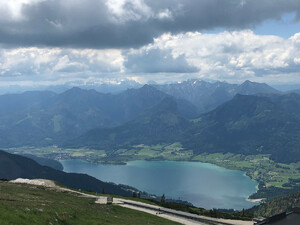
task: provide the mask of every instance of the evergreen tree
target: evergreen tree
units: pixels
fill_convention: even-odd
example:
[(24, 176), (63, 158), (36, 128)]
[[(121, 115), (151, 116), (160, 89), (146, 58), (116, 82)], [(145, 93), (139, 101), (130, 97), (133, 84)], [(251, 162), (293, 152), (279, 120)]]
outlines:
[(161, 198), (161, 203), (165, 203), (166, 202), (165, 195), (164, 193)]
[(135, 192), (133, 192), (133, 198), (136, 198), (137, 197), (137, 193)]

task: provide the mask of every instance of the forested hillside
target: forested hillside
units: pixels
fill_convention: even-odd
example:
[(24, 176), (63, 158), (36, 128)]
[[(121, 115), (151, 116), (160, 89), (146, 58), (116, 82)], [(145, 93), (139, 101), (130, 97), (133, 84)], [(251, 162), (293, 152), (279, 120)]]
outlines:
[(262, 204), (258, 206), (252, 207), (251, 209), (247, 210), (248, 212), (254, 214), (255, 217), (263, 216), (264, 217), (268, 217), (273, 216), (277, 214), (291, 210), (294, 207), (300, 207), (300, 193), (298, 192), (296, 193), (295, 193), (280, 197), (267, 202)]
[(51, 168), (46, 166), (42, 166), (37, 163), (31, 159), (21, 156), (8, 153), (0, 150), (0, 179), (5, 179), (10, 180), (19, 178), (36, 179), (40, 178), (53, 180), (72, 188), (86, 190), (91, 190), (96, 192), (101, 193), (103, 189), (108, 193), (109, 193), (127, 196), (131, 196), (132, 192), (124, 189), (120, 186), (110, 183), (103, 182), (95, 178), (85, 174), (67, 173), (57, 170)]
[(144, 144), (148, 145), (159, 144), (171, 144), (176, 142), (180, 142), (184, 150), (192, 150), (195, 155), (203, 153), (231, 153), (247, 155), (266, 154), (270, 154), (273, 161), (287, 163), (300, 161), (300, 154), (299, 150), (300, 146), (300, 114), (299, 110), (300, 102), (300, 95), (294, 94), (288, 94), (286, 95), (261, 95), (257, 96), (245, 95), (237, 95), (231, 100), (218, 107), (217, 109), (203, 115), (196, 119), (189, 121), (183, 118), (178, 111), (175, 101), (171, 99), (165, 100), (150, 109), (137, 118), (123, 125), (112, 128), (100, 129), (94, 129), (81, 136), (65, 143), (62, 147), (85, 147), (104, 150), (111, 152), (123, 148), (129, 148), (133, 145)]

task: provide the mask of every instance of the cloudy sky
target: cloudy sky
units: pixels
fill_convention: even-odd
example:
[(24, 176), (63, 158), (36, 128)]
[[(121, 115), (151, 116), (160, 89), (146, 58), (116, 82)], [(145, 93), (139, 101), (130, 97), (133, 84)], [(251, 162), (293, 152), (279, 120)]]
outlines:
[(158, 82), (171, 82), (193, 78), (224, 81), (238, 83), (248, 79), (254, 81), (272, 83), (300, 83), (300, 0), (8, 0), (0, 0), (0, 85), (15, 84), (25, 85), (32, 84), (62, 84), (69, 81), (79, 80), (84, 81), (99, 80), (132, 79), (141, 82), (152, 80)]

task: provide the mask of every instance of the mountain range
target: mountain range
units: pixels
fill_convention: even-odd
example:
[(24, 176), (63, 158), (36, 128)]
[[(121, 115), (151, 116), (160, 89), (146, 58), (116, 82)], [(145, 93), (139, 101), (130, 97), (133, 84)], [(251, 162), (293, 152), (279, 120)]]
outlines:
[(0, 93), (1, 95), (6, 94), (16, 93), (20, 93), (36, 91), (51, 91), (57, 93), (62, 93), (74, 87), (78, 87), (86, 90), (93, 89), (99, 92), (104, 93), (119, 93), (128, 89), (133, 88), (137, 89), (143, 86), (143, 85), (133, 80), (127, 79), (113, 79), (105, 80), (89, 79), (88, 81), (78, 80), (74, 80), (65, 82), (64, 84), (42, 85), (34, 84), (36, 85), (28, 85), (24, 86), (20, 85), (15, 85), (1, 86)]
[(270, 154), (272, 159), (278, 162), (296, 162), (300, 160), (300, 139), (298, 138), (300, 134), (300, 95), (294, 93), (283, 95), (271, 94), (259, 95), (255, 96), (249, 95), (237, 95), (231, 100), (225, 103), (208, 113), (202, 115), (196, 119), (192, 120), (188, 120), (181, 116), (177, 109), (175, 100), (171, 98), (164, 99), (161, 103), (151, 108), (134, 120), (117, 127), (111, 128), (94, 129), (86, 133), (71, 141), (65, 143), (64, 147), (87, 147), (95, 149), (104, 149), (110, 152), (116, 150), (139, 144), (165, 144), (169, 143), (180, 142), (186, 150), (193, 150), (194, 154), (207, 153), (226, 152), (249, 155), (262, 154)]
[(48, 91), (32, 92), (26, 92), (22, 94), (9, 94), (0, 96), (0, 147), (36, 146), (57, 145), (64, 147), (87, 147), (109, 151), (113, 151), (123, 147), (140, 144), (154, 145), (180, 142), (185, 150), (193, 150), (194, 154), (218, 152), (230, 152), (242, 154), (271, 154), (272, 159), (281, 162), (290, 162), (300, 160), (298, 150), (300, 145), (299, 136), (300, 96), (294, 93), (283, 94), (268, 85), (246, 81), (240, 85), (218, 82), (212, 83), (196, 80), (189, 80), (181, 83), (166, 85), (146, 85), (137, 89), (129, 89), (117, 94), (110, 94), (100, 93), (94, 90), (85, 90), (78, 88), (72, 88), (60, 94)]
[(241, 84), (231, 84), (224, 82), (216, 82), (212, 83), (194, 79), (176, 83), (161, 85), (152, 85), (157, 89), (177, 98), (181, 99), (185, 99), (196, 105), (200, 113), (204, 113), (212, 110), (223, 103), (233, 98), (237, 94), (250, 95), (254, 95), (260, 93), (270, 93), (277, 94), (281, 93), (277, 90), (264, 83), (259, 83), (248, 81), (248, 80)]
[[(0, 147), (30, 146), (39, 146), (57, 144), (77, 136), (92, 129), (102, 127), (113, 127), (122, 124), (135, 118), (149, 108), (157, 104), (168, 95), (148, 85), (146, 85), (138, 89), (129, 89), (121, 93), (113, 95), (100, 93), (94, 90), (85, 90), (78, 88), (73, 88), (60, 94), (47, 91), (30, 92), (26, 92), (22, 94), (9, 94), (0, 96), (0, 136)], [(182, 114), (188, 118), (192, 118), (198, 115), (197, 109), (194, 105), (187, 101), (182, 99), (176, 99), (179, 110)]]

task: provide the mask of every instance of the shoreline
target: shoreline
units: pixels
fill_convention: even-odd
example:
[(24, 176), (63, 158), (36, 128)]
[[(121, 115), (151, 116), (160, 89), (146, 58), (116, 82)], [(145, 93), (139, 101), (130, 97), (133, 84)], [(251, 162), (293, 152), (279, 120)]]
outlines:
[[(195, 159), (194, 157), (181, 159), (155, 158), (145, 158), (143, 159), (139, 158), (135, 159), (135, 157), (128, 157), (127, 160), (114, 160), (110, 160), (105, 157), (97, 160), (91, 158), (81, 157), (76, 157), (68, 155), (64, 155), (63, 158), (60, 154), (60, 157), (51, 158), (57, 161), (66, 160), (80, 160), (85, 161), (89, 163), (107, 165), (127, 165), (128, 162), (133, 161), (139, 160), (152, 161), (165, 161), (186, 162), (197, 162), (209, 164), (220, 167), (224, 169), (240, 171), (244, 173), (245, 174), (243, 175), (248, 177), (252, 180), (257, 182), (258, 183), (256, 186), (256, 191), (251, 194), (251, 195), (247, 196), (247, 199), (251, 199), (251, 196), (255, 194), (259, 191), (259, 185), (260, 181), (253, 179), (253, 177), (249, 174), (247, 170), (242, 170), (239, 168), (234, 168), (230, 166), (228, 167), (221, 164), (217, 162), (209, 162), (205, 160), (203, 161), (204, 160)], [(13, 150), (11, 149), (6, 149), (6, 151), (10, 152)], [(259, 201), (254, 201), (256, 203)]]
[[(244, 197), (245, 201), (253, 203), (256, 203), (250, 207), (254, 206), (259, 203), (263, 199), (257, 199), (259, 200), (254, 199), (252, 200), (250, 199), (253, 194), (257, 193), (259, 184), (258, 183), (257, 181), (253, 179), (249, 176), (247, 174), (245, 171), (229, 168), (224, 167), (213, 163), (197, 161), (195, 160), (177, 160), (161, 159), (157, 160), (149, 159), (137, 159), (129, 160), (125, 162), (123, 161), (121, 164), (120, 162), (116, 163), (117, 162), (110, 163), (96, 162), (92, 162), (88, 160), (79, 159), (81, 161), (97, 165), (126, 165), (130, 164), (130, 162), (138, 161), (142, 161), (157, 162), (157, 161), (164, 162), (182, 162), (193, 163), (208, 164), (213, 166), (214, 167), (218, 167), (226, 170), (237, 171), (242, 173), (241, 175), (250, 179), (253, 181), (257, 182), (257, 184), (255, 186), (255, 190), (247, 195), (244, 195)], [(75, 160), (73, 159), (69, 159), (70, 161)], [(59, 161), (63, 161), (65, 160), (61, 160)]]

